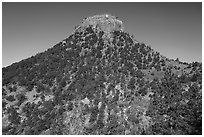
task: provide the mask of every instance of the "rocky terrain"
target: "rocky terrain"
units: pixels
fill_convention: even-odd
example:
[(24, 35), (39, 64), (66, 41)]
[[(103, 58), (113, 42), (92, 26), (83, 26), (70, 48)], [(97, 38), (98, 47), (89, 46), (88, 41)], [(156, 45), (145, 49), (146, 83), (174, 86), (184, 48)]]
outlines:
[(112, 15), (103, 14), (105, 15), (98, 15), (84, 19), (82, 23), (78, 26), (70, 36), (46, 51), (6, 67), (2, 68), (2, 134), (7, 135), (68, 135), (134, 135), (138, 134), (155, 135), (164, 135), (169, 134), (177, 135), (202, 134), (202, 64), (198, 62), (187, 63), (177, 60), (170, 59), (153, 50), (150, 46), (138, 42), (124, 30), (122, 22)]

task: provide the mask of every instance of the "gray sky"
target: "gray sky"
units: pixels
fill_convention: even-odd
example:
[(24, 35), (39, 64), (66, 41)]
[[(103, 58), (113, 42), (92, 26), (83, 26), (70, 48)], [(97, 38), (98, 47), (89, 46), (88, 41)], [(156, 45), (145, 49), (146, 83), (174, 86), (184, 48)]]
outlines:
[(7, 66), (36, 54), (42, 52), (68, 37), (73, 31), (75, 26), (79, 25), (84, 18), (98, 14), (102, 14), (107, 13), (118, 17), (118, 19), (122, 20), (126, 31), (133, 35), (137, 40), (151, 46), (155, 50), (159, 52), (166, 57), (175, 59), (178, 58), (182, 61), (188, 62), (197, 61), (202, 62), (202, 3), (138, 3), (134, 3), (3, 3), (2, 6), (2, 51), (3, 66)]

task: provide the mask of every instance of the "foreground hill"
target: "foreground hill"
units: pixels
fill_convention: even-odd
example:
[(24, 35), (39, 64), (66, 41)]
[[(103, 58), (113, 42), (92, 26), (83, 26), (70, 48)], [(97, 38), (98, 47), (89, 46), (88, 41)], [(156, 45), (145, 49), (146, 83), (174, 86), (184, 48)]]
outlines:
[(16, 134), (83, 134), (103, 134), (108, 135), (117, 134), (121, 135), (128, 134), (202, 134), (202, 64), (197, 62), (189, 63), (184, 63), (177, 60), (168, 59), (152, 49), (151, 47), (137, 41), (124, 30), (122, 22), (113, 16), (109, 15), (98, 15), (85, 19), (70, 36), (46, 51), (11, 65), (2, 69), (2, 110), (3, 115), (2, 128), (3, 134), (13, 135)]

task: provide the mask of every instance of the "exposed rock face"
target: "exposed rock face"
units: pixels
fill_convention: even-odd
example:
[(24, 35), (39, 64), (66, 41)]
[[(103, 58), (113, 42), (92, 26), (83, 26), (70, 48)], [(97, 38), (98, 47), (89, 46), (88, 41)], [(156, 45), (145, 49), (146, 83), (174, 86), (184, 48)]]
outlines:
[(105, 15), (97, 15), (84, 19), (82, 23), (77, 30), (79, 29), (86, 28), (90, 26), (94, 27), (93, 28), (98, 30), (99, 31), (103, 31), (105, 33), (110, 33), (114, 31), (123, 31), (123, 26), (122, 21), (121, 21), (117, 19), (113, 16), (108, 14), (103, 14)]
[(123, 30), (122, 22), (117, 19), (113, 16), (104, 14), (86, 18), (79, 27), (67, 38), (46, 51), (37, 55), (14, 64), (3, 69), (2, 101), (3, 119), (2, 126), (3, 134), (74, 134), (78, 135), (85, 134), (103, 135), (150, 134), (202, 134), (202, 98), (201, 94), (202, 86), (202, 64), (195, 62), (190, 64), (172, 60), (162, 56), (145, 44), (136, 42), (130, 35)]
[(90, 17), (87, 18), (83, 20), (82, 24), (75, 30), (78, 31), (82, 31), (88, 27), (92, 27), (94, 31), (99, 32), (101, 31), (104, 32), (103, 38), (107, 40), (105, 41), (112, 41), (113, 32), (116, 31), (123, 31), (124, 28), (123, 27), (122, 21), (121, 21), (117, 19), (115, 18), (117, 17), (108, 14), (105, 14), (101, 15), (97, 15)]

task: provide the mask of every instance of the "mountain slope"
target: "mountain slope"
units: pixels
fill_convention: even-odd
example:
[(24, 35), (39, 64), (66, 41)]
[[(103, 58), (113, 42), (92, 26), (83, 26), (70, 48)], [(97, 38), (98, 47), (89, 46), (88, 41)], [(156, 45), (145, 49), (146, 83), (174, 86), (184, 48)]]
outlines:
[(115, 17), (110, 15), (97, 15), (84, 20), (69, 37), (46, 51), (2, 69), (2, 101), (3, 119), (2, 126), (3, 134), (103, 134), (107, 135), (116, 134), (202, 134), (202, 96), (201, 92), (202, 88), (202, 67), (201, 63), (195, 62), (189, 64), (174, 60), (168, 59), (144, 44), (138, 42), (124, 30), (122, 22)]

